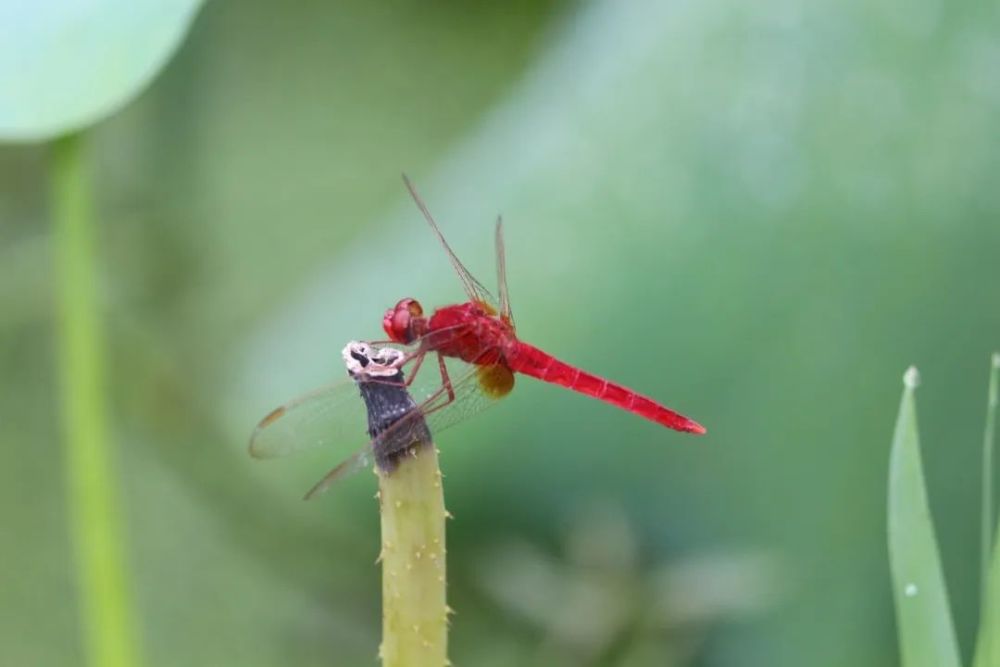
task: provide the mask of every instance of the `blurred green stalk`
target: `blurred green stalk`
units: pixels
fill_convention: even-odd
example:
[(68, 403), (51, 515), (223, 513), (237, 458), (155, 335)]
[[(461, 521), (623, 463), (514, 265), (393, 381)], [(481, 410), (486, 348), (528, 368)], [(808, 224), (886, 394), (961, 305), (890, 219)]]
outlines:
[(989, 384), (986, 423), (984, 431), (982, 462), (981, 535), (981, 618), (985, 617), (988, 596), (989, 574), (992, 559), (994, 528), (993, 517), (994, 503), (993, 494), (995, 423), (1000, 391), (998, 387), (1000, 372), (1000, 353), (994, 353), (991, 358), (991, 368)]
[(124, 558), (123, 524), (112, 447), (107, 433), (105, 383), (104, 338), (100, 316), (93, 207), (85, 146), (80, 133), (56, 140), (52, 146), (50, 199), (54, 230), (58, 319), (57, 340), (68, 491), (67, 498), (79, 590), (81, 623), (87, 664), (102, 667), (130, 667), (138, 664), (138, 651)]
[(381, 558), (383, 571), (383, 637), (379, 652), (384, 667), (441, 667), (450, 664), (447, 658), (447, 634), (449, 609), (446, 604), (446, 576), (445, 521), (448, 514), (444, 507), (442, 478), (434, 445), (428, 443), (412, 448), (412, 456), (402, 457), (396, 469), (390, 473), (378, 471), (382, 534)]

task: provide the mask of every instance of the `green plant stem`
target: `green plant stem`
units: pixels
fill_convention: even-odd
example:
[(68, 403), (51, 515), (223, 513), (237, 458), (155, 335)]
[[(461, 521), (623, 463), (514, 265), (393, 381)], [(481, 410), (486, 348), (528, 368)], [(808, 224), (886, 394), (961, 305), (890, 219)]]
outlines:
[(51, 207), (54, 229), (58, 323), (57, 341), (60, 371), (62, 423), (64, 432), (68, 511), (76, 565), (86, 663), (96, 667), (130, 667), (137, 664), (138, 651), (125, 565), (121, 509), (117, 491), (118, 482), (106, 421), (104, 342), (97, 291), (94, 220), (86, 152), (82, 135), (76, 134), (55, 141), (52, 148)]
[(426, 444), (413, 449), (413, 456), (404, 457), (392, 473), (378, 471), (382, 540), (380, 556), (383, 572), (383, 637), (379, 653), (385, 667), (441, 667), (447, 664), (447, 630), (449, 609), (446, 604), (445, 522), (448, 515), (444, 506), (442, 478), (433, 444)]
[(1000, 353), (994, 353), (991, 358), (991, 369), (988, 392), (987, 412), (984, 433), (982, 459), (981, 536), (981, 574), (980, 585), (981, 591), (980, 602), (981, 618), (985, 616), (986, 610), (989, 573), (992, 559), (994, 528), (993, 512), (994, 508), (993, 494), (995, 423), (1000, 391), (998, 387), (1000, 381)]

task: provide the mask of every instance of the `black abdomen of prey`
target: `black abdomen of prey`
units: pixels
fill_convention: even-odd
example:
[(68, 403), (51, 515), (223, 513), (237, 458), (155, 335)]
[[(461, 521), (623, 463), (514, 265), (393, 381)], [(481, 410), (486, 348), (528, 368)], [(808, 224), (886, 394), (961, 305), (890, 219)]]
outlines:
[(371, 381), (359, 380), (357, 385), (367, 409), (369, 435), (372, 439), (376, 464), (383, 472), (392, 472), (401, 457), (407, 455), (414, 446), (432, 443), (431, 435), (422, 414), (408, 392), (405, 384), (403, 372), (399, 372), (394, 376)]

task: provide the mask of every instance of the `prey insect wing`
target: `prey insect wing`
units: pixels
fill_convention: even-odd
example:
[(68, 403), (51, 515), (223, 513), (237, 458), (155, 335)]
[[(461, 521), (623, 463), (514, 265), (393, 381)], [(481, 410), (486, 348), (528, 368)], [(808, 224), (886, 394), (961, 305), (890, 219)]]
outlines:
[(454, 360), (447, 360), (449, 383), (444, 384), (434, 369), (435, 362), (428, 361), (420, 375), (421, 382), (416, 389), (410, 388), (417, 406), (374, 439), (370, 440), (334, 467), (305, 494), (307, 499), (313, 498), (329, 489), (336, 482), (349, 476), (370, 465), (380, 441), (391, 440), (395, 441), (406, 440), (400, 436), (400, 432), (412, 429), (418, 433), (417, 420), (425, 420), (433, 436), (496, 403), (498, 399), (487, 392), (480, 381), (482, 367)]
[[(347, 377), (306, 393), (274, 409), (258, 423), (250, 439), (249, 454), (257, 459), (277, 458), (320, 447), (336, 447), (337, 452), (351, 453), (366, 441), (367, 420), (355, 381)], [(429, 394), (438, 387), (417, 384), (410, 390)], [(433, 335), (461, 330), (466, 324), (437, 330)], [(404, 366), (404, 370), (414, 369), (413, 356)], [(417, 340), (411, 348), (419, 349), (423, 341)], [(436, 372), (429, 369), (425, 377)], [(376, 349), (381, 349), (380, 345), (372, 345)]]
[(276, 458), (318, 447), (335, 445), (346, 446), (348, 452), (364, 441), (367, 422), (363, 410), (357, 410), (358, 391), (353, 380), (346, 378), (340, 381), (320, 388), (303, 395), (275, 409), (260, 421), (251, 436), (249, 451), (252, 458), (263, 459)]

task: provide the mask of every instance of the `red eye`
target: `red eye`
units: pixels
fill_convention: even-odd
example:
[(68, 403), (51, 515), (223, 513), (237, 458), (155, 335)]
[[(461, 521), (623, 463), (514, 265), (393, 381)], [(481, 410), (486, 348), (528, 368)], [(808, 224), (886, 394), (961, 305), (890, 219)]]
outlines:
[(416, 300), (411, 298), (407, 298), (398, 302), (394, 308), (387, 310), (383, 319), (383, 327), (389, 339), (397, 343), (408, 344), (414, 340), (415, 336), (413, 329), (413, 319), (421, 317), (423, 313), (422, 308)]

